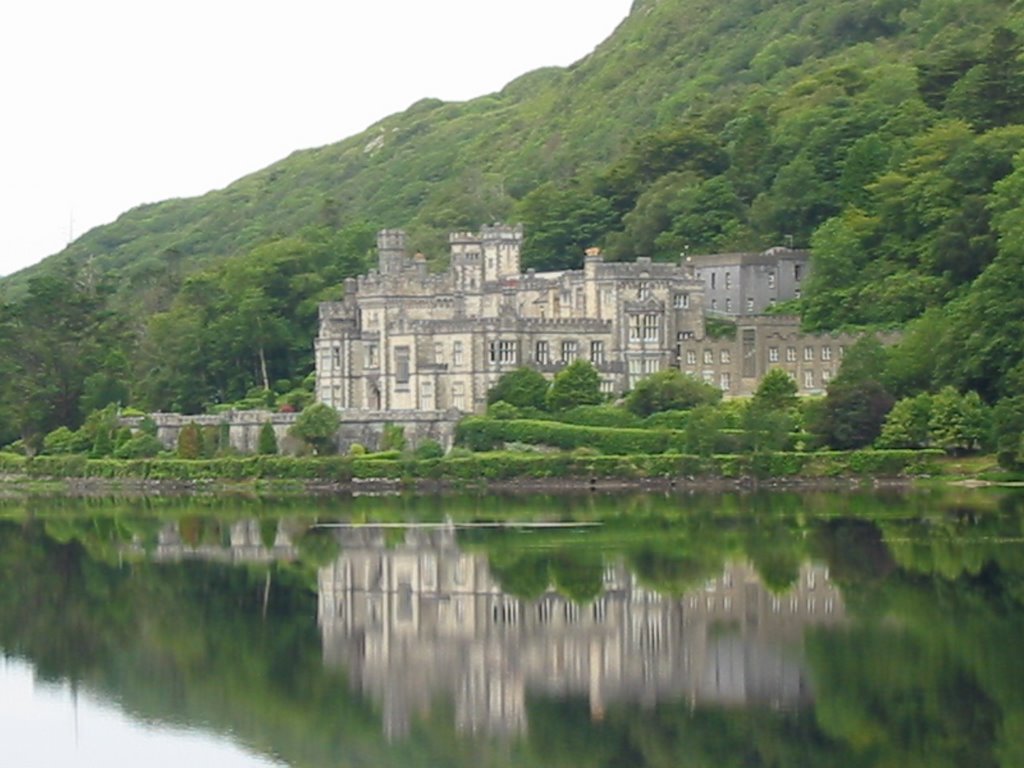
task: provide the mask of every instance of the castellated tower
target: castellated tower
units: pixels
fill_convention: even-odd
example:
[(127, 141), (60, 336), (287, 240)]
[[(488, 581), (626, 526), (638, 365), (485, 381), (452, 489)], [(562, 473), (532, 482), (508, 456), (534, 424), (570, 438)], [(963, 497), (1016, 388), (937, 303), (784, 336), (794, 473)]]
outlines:
[(395, 274), (402, 272), (407, 262), (405, 249), (406, 245), (406, 232), (401, 229), (385, 229), (379, 231), (377, 237), (377, 243), (379, 259), (379, 271), (382, 275)]
[(500, 281), (518, 277), (520, 273), (520, 249), (523, 238), (523, 229), (521, 224), (513, 226), (503, 225), (486, 226), (482, 228), (480, 238), (483, 247), (484, 265), (484, 277), (486, 281)]
[(449, 240), (451, 256), (450, 264), (457, 290), (464, 292), (480, 292), (484, 281), (483, 266), (483, 250), (480, 238), (471, 232), (454, 232), (449, 235)]

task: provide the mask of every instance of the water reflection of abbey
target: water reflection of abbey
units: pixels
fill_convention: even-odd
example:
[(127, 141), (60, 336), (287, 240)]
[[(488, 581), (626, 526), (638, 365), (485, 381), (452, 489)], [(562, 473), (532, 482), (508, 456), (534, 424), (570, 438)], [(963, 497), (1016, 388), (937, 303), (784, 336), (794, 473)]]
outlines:
[(453, 529), (409, 529), (401, 545), (388, 545), (380, 528), (339, 530), (342, 551), (335, 562), (319, 571), (319, 614), (325, 663), (345, 667), (353, 683), (381, 707), (385, 730), (391, 737), (405, 734), (414, 715), (425, 714), (438, 699), (454, 697), (456, 728), (470, 732), (511, 733), (526, 730), (526, 694), (562, 697), (586, 696), (594, 719), (602, 719), (607, 705), (624, 704), (651, 706), (660, 701), (686, 700), (692, 705), (797, 707), (811, 698), (802, 649), (803, 631), (809, 626), (839, 622), (843, 613), (842, 598), (822, 565), (803, 565), (796, 585), (780, 596), (767, 591), (749, 564), (727, 563), (718, 577), (680, 597), (665, 597), (640, 585), (622, 563), (605, 565), (602, 595), (583, 606), (550, 591), (535, 600), (520, 600), (503, 592), (483, 556), (459, 550)]

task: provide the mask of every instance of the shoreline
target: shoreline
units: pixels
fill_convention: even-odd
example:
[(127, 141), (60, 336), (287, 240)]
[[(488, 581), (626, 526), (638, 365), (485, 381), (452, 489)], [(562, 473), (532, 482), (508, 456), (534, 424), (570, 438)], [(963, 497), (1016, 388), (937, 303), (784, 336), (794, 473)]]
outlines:
[[(764, 491), (853, 491), (886, 489), (906, 491), (934, 477), (866, 477), (860, 476), (759, 478), (747, 476), (733, 478), (711, 477), (607, 478), (585, 477), (486, 479), (456, 482), (449, 480), (421, 478), (412, 479), (368, 478), (339, 481), (252, 478), (236, 481), (214, 480), (195, 480), (79, 478), (48, 479), (0, 477), (0, 500), (39, 496), (60, 496), (70, 498), (99, 498), (121, 496), (200, 496), (208, 494), (290, 496), (329, 496), (350, 497), (399, 494), (430, 495), (454, 493), (548, 494), (569, 493), (730, 493)], [(965, 487), (989, 487), (997, 484), (985, 482)]]

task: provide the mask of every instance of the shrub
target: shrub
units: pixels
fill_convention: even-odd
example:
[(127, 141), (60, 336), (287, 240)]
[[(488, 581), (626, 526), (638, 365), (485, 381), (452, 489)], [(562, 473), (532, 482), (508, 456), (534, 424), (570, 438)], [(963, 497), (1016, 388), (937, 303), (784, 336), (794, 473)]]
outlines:
[(182, 426), (178, 436), (177, 447), (177, 457), (184, 459), (199, 459), (203, 454), (203, 441), (201, 428), (196, 423), (189, 423)]
[(281, 411), (292, 412), (301, 412), (314, 403), (314, 394), (303, 387), (298, 389), (294, 389), (278, 398), (279, 408)]
[(614, 405), (580, 405), (563, 412), (557, 416), (557, 420), (563, 422), (591, 426), (624, 427), (636, 427), (641, 426), (641, 420), (625, 409)]
[(519, 417), (519, 410), (511, 404), (503, 400), (500, 400), (488, 406), (487, 413), (488, 416), (495, 419), (514, 419)]
[(123, 444), (113, 452), (113, 457), (119, 459), (151, 458), (156, 456), (163, 451), (163, 444), (155, 437), (145, 433), (140, 433)]
[(83, 452), (89, 449), (89, 443), (87, 438), (65, 426), (61, 426), (45, 436), (43, 440), (43, 452), (49, 454), (65, 454)]
[(522, 367), (502, 375), (487, 394), (488, 405), (503, 402), (515, 407), (532, 407), (542, 409), (546, 407), (545, 399), (550, 386), (546, 378), (539, 372), (527, 367)]
[(340, 418), (336, 410), (325, 404), (316, 403), (304, 409), (290, 430), (290, 433), (306, 442), (319, 454), (325, 455), (335, 452), (335, 437), (340, 425)]
[(564, 411), (579, 405), (598, 404), (604, 399), (600, 391), (600, 376), (592, 364), (584, 360), (577, 359), (557, 374), (547, 393), (546, 402), (548, 409), (554, 411)]
[(380, 445), (380, 450), (385, 451), (393, 450), (396, 451), (401, 451), (405, 450), (407, 443), (404, 427), (390, 423), (384, 423)]
[(642, 426), (648, 428), (661, 428), (681, 430), (685, 430), (689, 417), (690, 411), (668, 410), (651, 414), (641, 422)]
[(265, 422), (260, 429), (258, 440), (257, 453), (261, 455), (275, 455), (279, 452), (276, 434), (273, 425), (269, 422)]
[(444, 450), (440, 443), (435, 440), (428, 439), (423, 441), (414, 451), (414, 457), (419, 460), (437, 459), (444, 456)]
[(661, 411), (690, 409), (700, 405), (709, 405), (718, 402), (722, 395), (721, 390), (694, 377), (683, 373), (677, 369), (667, 369), (653, 374), (639, 381), (626, 399), (626, 407), (633, 413), (642, 417)]
[(101, 458), (112, 455), (114, 445), (110, 430), (106, 428), (99, 428), (96, 432), (95, 438), (89, 455), (93, 458)]

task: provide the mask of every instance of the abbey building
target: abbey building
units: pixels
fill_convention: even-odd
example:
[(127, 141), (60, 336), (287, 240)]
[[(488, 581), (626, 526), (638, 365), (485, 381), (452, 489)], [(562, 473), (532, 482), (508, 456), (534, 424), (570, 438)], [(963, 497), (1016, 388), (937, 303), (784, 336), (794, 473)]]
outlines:
[[(760, 254), (725, 254), (681, 259), (681, 263), (661, 263), (642, 258), (634, 262), (605, 262), (595, 248), (587, 252), (582, 270), (539, 272), (520, 268), (521, 227), (492, 226), (475, 233), (458, 232), (450, 235), (450, 268), (442, 274), (429, 273), (424, 256), (407, 254), (404, 231), (384, 230), (378, 234), (379, 267), (367, 275), (347, 280), (343, 300), (321, 304), (319, 334), (315, 344), (318, 400), (342, 411), (482, 411), (488, 391), (503, 373), (528, 365), (551, 377), (572, 360), (588, 359), (599, 372), (603, 391), (620, 395), (651, 374), (674, 366), (723, 388), (726, 395), (750, 394), (774, 362), (788, 371), (807, 392), (819, 390), (837, 368), (844, 340), (812, 338), (799, 333), (795, 319), (760, 315), (771, 305), (797, 296), (808, 269), (808, 253), (779, 247)], [(736, 338), (713, 340), (705, 334), (705, 318), (710, 312), (737, 321)]]

